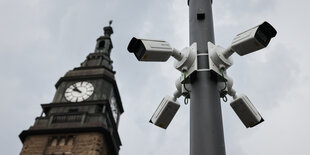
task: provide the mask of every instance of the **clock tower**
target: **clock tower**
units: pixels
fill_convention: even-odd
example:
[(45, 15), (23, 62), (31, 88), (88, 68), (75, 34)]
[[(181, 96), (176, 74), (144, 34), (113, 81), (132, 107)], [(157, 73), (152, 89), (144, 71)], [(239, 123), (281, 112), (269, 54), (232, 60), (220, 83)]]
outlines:
[(104, 28), (104, 35), (98, 38), (94, 52), (89, 54), (84, 62), (78, 67), (68, 71), (64, 76), (59, 79), (55, 85), (56, 92), (52, 102), (47, 104), (41, 104), (42, 112), (41, 116), (37, 117), (34, 124), (28, 130), (24, 130), (19, 136), (23, 144), (21, 155), (118, 155), (121, 145), (121, 141), (118, 132), (119, 117), (124, 111), (122, 105), (121, 99), (115, 79), (115, 72), (112, 67), (112, 62), (110, 55), (113, 45), (110, 37), (113, 32), (110, 21), (110, 25)]

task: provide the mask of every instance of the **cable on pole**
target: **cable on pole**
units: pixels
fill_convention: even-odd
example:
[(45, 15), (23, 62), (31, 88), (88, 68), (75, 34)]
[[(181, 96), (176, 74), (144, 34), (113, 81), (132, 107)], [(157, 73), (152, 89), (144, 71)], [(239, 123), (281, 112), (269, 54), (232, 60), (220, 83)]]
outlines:
[[(224, 102), (227, 102), (227, 96), (226, 98), (227, 92), (226, 90), (227, 86), (227, 81), (225, 81), (224, 84), (225, 85), (223, 89), (220, 90), (220, 96)], [(225, 69), (223, 68), (220, 69), (222, 77), (224, 78), (224, 73)]]
[[(186, 88), (185, 82), (184, 82), (183, 82), (183, 86), (184, 88), (187, 92), (187, 94), (185, 96), (184, 100), (184, 104), (187, 105), (189, 101), (190, 95), (189, 96), (190, 91)], [(186, 78), (186, 71), (183, 72), (184, 77), (184, 81), (185, 81)]]

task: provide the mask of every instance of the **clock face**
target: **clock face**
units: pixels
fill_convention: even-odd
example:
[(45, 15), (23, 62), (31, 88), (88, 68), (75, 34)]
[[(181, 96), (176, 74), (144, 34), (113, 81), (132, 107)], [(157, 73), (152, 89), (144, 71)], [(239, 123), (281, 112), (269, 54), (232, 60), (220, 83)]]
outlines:
[(90, 97), (93, 93), (94, 92), (94, 88), (92, 84), (89, 82), (83, 81), (81, 82), (77, 82), (71, 85), (66, 89), (65, 93), (65, 97), (68, 101), (73, 102), (80, 102), (84, 101)]

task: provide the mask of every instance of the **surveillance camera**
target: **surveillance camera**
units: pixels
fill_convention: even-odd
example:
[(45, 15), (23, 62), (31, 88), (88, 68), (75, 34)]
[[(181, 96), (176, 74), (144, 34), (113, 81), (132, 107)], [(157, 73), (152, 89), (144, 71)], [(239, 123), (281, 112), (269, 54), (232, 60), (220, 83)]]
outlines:
[(136, 57), (139, 61), (167, 61), (171, 55), (177, 59), (181, 60), (182, 58), (182, 53), (181, 53), (174, 49), (170, 47), (169, 43), (165, 41), (157, 40), (144, 39), (140, 39), (133, 37), (130, 42), (127, 48), (130, 53), (134, 53)]
[(266, 47), (269, 43), (271, 39), (272, 38), (276, 36), (277, 32), (273, 26), (267, 22), (263, 22), (263, 23), (246, 31), (239, 34), (234, 38), (232, 42), (231, 47), (227, 49), (224, 53), (224, 55), (226, 58), (233, 54), (233, 51), (237, 53), (241, 56), (248, 54)]
[(242, 94), (230, 103), (231, 106), (240, 119), (247, 128), (256, 126), (257, 125), (264, 121), (264, 120), (257, 110), (248, 98), (248, 97)]
[(180, 106), (180, 105), (176, 100), (175, 98), (170, 96), (165, 96), (167, 97), (164, 97), (159, 106), (156, 110), (152, 117), (151, 116), (150, 123), (151, 123), (164, 129), (166, 129), (172, 120), (178, 110)]

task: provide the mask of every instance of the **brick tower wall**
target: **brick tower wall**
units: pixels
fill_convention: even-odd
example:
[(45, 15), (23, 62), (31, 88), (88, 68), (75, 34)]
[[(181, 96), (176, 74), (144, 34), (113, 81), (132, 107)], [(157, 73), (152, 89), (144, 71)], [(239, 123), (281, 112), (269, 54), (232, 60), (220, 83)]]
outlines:
[(41, 135), (36, 135), (30, 136), (25, 139), (23, 147), (20, 155), (108, 155), (107, 144), (102, 133), (91, 132), (93, 133), (85, 133), (63, 134)]

